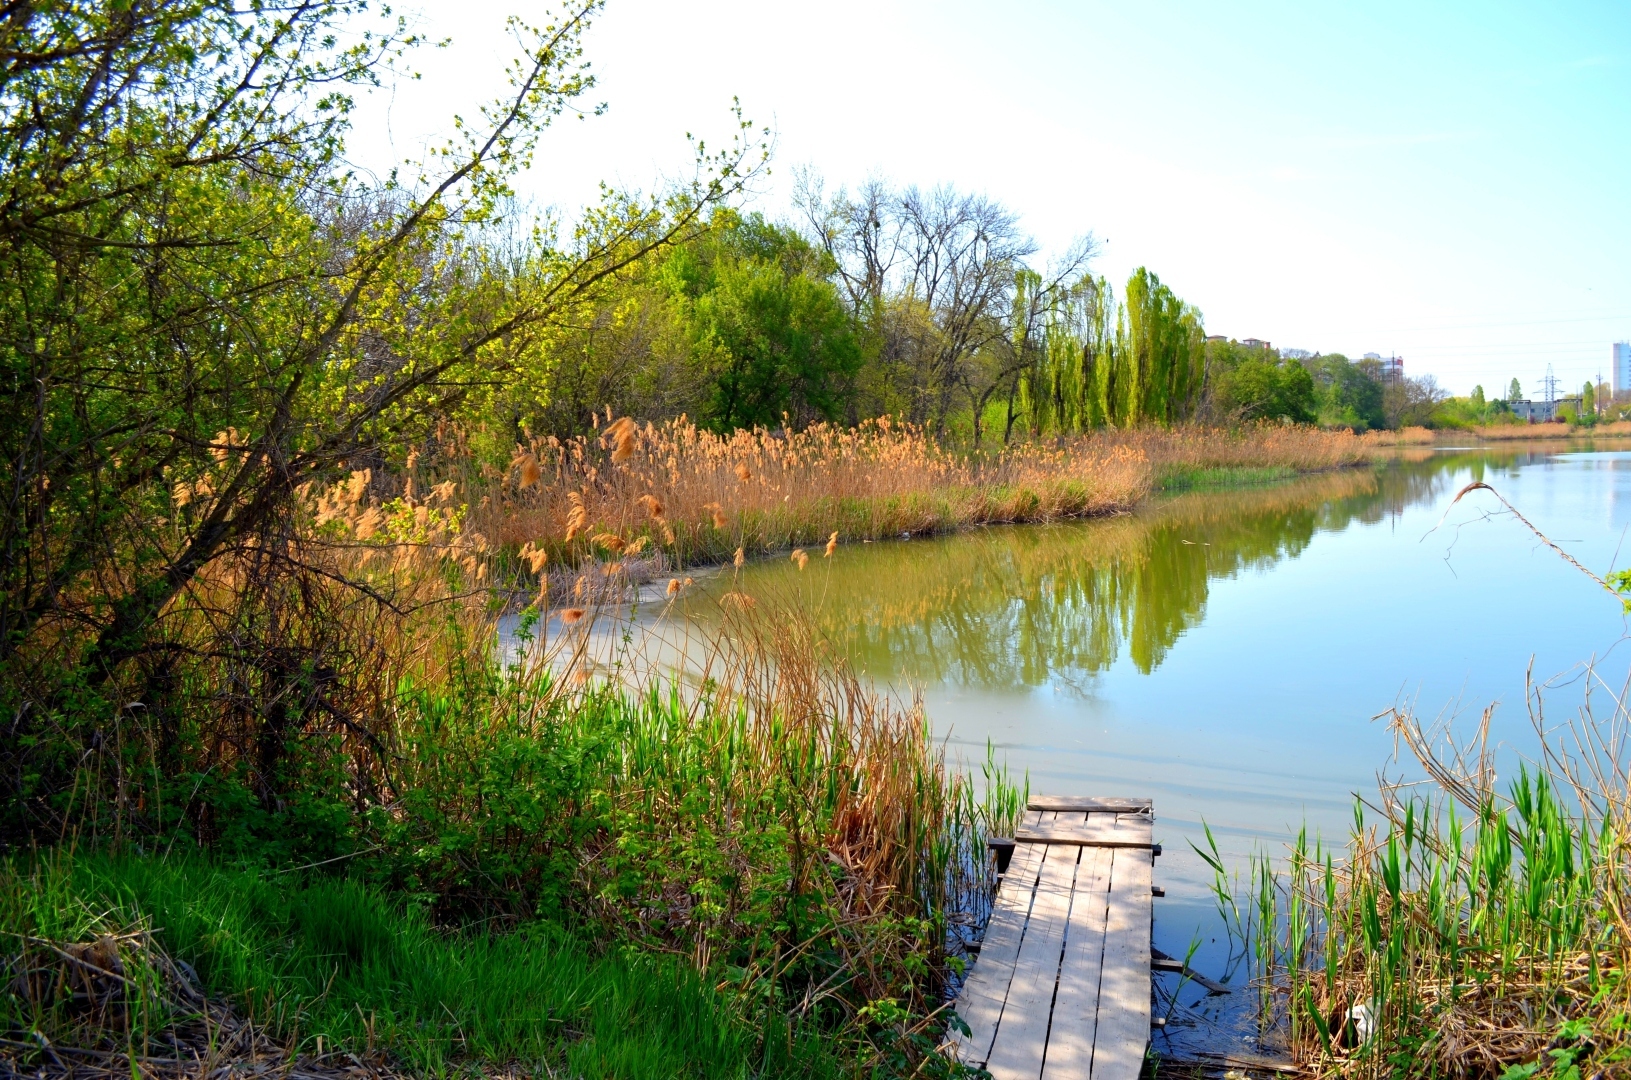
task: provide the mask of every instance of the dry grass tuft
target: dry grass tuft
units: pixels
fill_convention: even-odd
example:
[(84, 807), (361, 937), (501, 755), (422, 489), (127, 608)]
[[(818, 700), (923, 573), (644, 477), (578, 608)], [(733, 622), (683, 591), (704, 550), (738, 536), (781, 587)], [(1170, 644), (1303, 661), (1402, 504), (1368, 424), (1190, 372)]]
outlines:
[[(89, 1080), (197, 1080), (226, 1076), (272, 1076), (335, 1080), (383, 1080), (415, 1074), (397, 1066), (375, 1047), (342, 1047), (318, 1038), (314, 1046), (275, 1036), (267, 1026), (244, 1018), (226, 1003), (203, 996), (190, 973), (155, 944), (149, 931), (141, 929), (102, 934), (87, 943), (22, 937), (20, 952), (8, 958), (3, 970), (20, 972), (10, 989), (42, 1014), (67, 1002), (68, 1026), (54, 1027), (52, 1040), (36, 1029), (28, 1042), (0, 1038), (0, 1072), (21, 1077), (80, 1077)], [(25, 1053), (44, 1059), (30, 1067), (22, 1064)]]

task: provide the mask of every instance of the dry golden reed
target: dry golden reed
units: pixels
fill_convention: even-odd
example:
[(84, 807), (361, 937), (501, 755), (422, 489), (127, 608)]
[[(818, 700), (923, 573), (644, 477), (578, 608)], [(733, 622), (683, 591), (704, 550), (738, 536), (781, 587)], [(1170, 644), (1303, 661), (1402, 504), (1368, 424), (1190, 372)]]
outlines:
[[(670, 565), (731, 560), (734, 552), (757, 553), (833, 544), (835, 531), (859, 540), (940, 532), (976, 524), (1034, 522), (1126, 512), (1150, 492), (1165, 469), (1283, 467), (1310, 472), (1364, 461), (1368, 445), (1350, 433), (1273, 425), (1233, 431), (1203, 428), (1137, 429), (1020, 444), (976, 455), (949, 450), (919, 427), (879, 419), (851, 428), (819, 424), (800, 432), (742, 431), (719, 436), (683, 419), (641, 426), (624, 417), (590, 438), (540, 438), (518, 448), (503, 483), (470, 512), (470, 526), (513, 550), (528, 542), (549, 549), (559, 566), (576, 566), (594, 555), (582, 536), (649, 537)], [(529, 484), (531, 461), (539, 462), (544, 479)]]
[(1474, 434), (1482, 441), (1519, 441), (1576, 438), (1622, 438), (1631, 437), (1631, 421), (1617, 421), (1609, 423), (1600, 423), (1590, 428), (1578, 428), (1569, 424), (1559, 423), (1492, 425), (1472, 429)]
[(1425, 427), (1407, 427), (1397, 430), (1378, 430), (1368, 431), (1359, 437), (1359, 441), (1368, 448), (1385, 448), (1392, 447), (1429, 445), (1435, 442), (1435, 432)]

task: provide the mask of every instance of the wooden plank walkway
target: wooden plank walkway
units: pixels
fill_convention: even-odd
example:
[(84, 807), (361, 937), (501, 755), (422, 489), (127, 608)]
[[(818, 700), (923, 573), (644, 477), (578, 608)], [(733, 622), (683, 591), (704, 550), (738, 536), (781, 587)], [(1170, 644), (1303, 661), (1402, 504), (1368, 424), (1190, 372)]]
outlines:
[(955, 1006), (972, 1033), (955, 1039), (956, 1050), (966, 1063), (984, 1066), (996, 1080), (1134, 1080), (1139, 1074), (1150, 1036), (1152, 887), (1152, 807), (1149, 800), (1035, 796), (1016, 835), (1011, 859), (999, 886), (982, 946)]

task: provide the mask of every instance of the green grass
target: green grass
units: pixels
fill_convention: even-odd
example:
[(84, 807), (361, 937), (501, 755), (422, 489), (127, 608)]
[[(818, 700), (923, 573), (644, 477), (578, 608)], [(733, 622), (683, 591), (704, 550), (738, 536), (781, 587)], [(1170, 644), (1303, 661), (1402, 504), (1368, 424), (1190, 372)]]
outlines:
[[(677, 958), (630, 950), (598, 951), (564, 928), (537, 921), (503, 933), (438, 931), (416, 907), (399, 904), (355, 881), (224, 868), (194, 858), (68, 857), (57, 852), (33, 864), (0, 865), (0, 932), (71, 942), (145, 923), (168, 955), (193, 964), (210, 994), (229, 1000), (239, 1012), (309, 1044), (319, 1036), (362, 1049), (372, 1039), (417, 1072), (442, 1073), (466, 1061), (546, 1067), (574, 1076), (634, 1078), (843, 1075), (848, 1071), (831, 1047), (812, 1037), (792, 1037), (772, 1009), (768, 1028), (754, 1022)], [(0, 996), (0, 1025), (13, 1032), (52, 1031), (53, 1017), (37, 1014), (9, 989)]]
[(1272, 483), (1292, 479), (1304, 473), (1287, 466), (1245, 467), (1209, 467), (1175, 464), (1163, 468), (1157, 480), (1157, 489), (1168, 492), (1242, 487)]
[[(0, 965), (7, 933), (73, 943), (132, 927), (153, 927), (162, 951), (196, 967), (212, 995), (285, 1037), (383, 1048), (418, 1071), (513, 1061), (583, 1077), (945, 1075), (953, 1066), (935, 1055), (945, 972), (945, 921), (982, 881), (984, 838), (1016, 815), (1010, 785), (991, 783), (978, 803), (966, 779), (947, 770), (922, 717), (876, 697), (823, 662), (810, 628), (767, 607), (734, 623), (743, 656), (693, 699), (671, 683), (640, 693), (600, 682), (562, 693), (547, 670), (499, 670), (496, 649), (469, 648), (442, 678), (401, 681), (388, 701), (388, 758), (358, 760), (340, 739), (313, 732), (280, 767), (276, 803), (260, 798), (246, 769), (194, 758), (189, 769), (131, 768), (137, 797), (79, 796), (87, 807), (155, 807), (115, 839), (111, 828), (78, 850), (0, 860)], [(0, 1034), (38, 1030), (62, 1047), (122, 1045), (122, 1037), (55, 1013), (33, 1017), (0, 967)], [(154, 993), (136, 999), (137, 1032), (161, 1033), (170, 1022)], [(111, 848), (195, 852), (186, 859), (111, 857)], [(362, 801), (355, 792), (388, 781), (391, 794)], [(199, 854), (198, 818), (208, 819), (209, 860)], [(60, 966), (45, 945), (29, 945), (44, 965)]]

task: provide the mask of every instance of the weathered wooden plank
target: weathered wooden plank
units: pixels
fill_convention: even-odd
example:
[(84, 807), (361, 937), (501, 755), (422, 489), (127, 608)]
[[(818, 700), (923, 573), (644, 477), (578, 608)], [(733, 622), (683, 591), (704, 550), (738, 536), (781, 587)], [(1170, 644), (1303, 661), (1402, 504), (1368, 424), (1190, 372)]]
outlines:
[(1116, 849), (1101, 847), (1082, 847), (1067, 929), (1060, 981), (1054, 1005), (1044, 1067), (1041, 1074), (1044, 1080), (1083, 1080), (1089, 1075), (1097, 1021), (1112, 862)]
[[(1042, 851), (1037, 845), (1019, 845), (997, 890), (980, 953), (960, 993), (954, 1008), (970, 1029), (970, 1035), (953, 1034), (952, 1043), (959, 1056), (970, 1063), (984, 1064), (999, 1024), (1042, 861)], [(1046, 816), (1040, 812), (1028, 812), (1022, 819), (1022, 825), (1037, 825)]]
[(1059, 815), (1055, 821), (1024, 825), (1015, 832), (1016, 843), (1073, 844), (1087, 846), (1128, 847), (1148, 848), (1152, 846), (1152, 821), (1148, 815), (1091, 813), (1083, 815)]
[(956, 1011), (970, 1029), (970, 1035), (954, 1034), (952, 1044), (961, 1058), (972, 1064), (982, 1064), (988, 1057), (1000, 1023), (1022, 937), (1028, 919), (1044, 849), (1036, 845), (1019, 845), (994, 901), (978, 959), (974, 964), (954, 1006)]
[(1090, 1077), (1094, 1080), (1137, 1080), (1150, 1036), (1150, 1006), (1151, 858), (1139, 850), (1113, 849), (1106, 921), (1106, 939), (1099, 993), (1098, 1016)]
[(1152, 800), (1148, 799), (1112, 797), (1092, 797), (1065, 795), (1031, 795), (1027, 805), (1029, 810), (1043, 810), (1065, 812), (1086, 812), (1099, 811), (1117, 813), (1151, 813), (1153, 808)]
[(1012, 861), (997, 894), (981, 951), (958, 998), (956, 1009), (972, 1031), (969, 1037), (953, 1037), (952, 1046), (966, 1063), (984, 1067), (998, 1080), (1086, 1080), (1135, 1080), (1150, 1036), (1151, 814), (1147, 808), (1109, 809), (1140, 800), (1093, 800), (1093, 810), (1028, 810), (1017, 832)]
[(1002, 1019), (985, 1066), (995, 1080), (1035, 1080), (1040, 1074), (1046, 1049), (1050, 1018), (1065, 944), (1065, 933), (1080, 848), (1043, 846), (1044, 857), (1030, 917), (1019, 952)]

